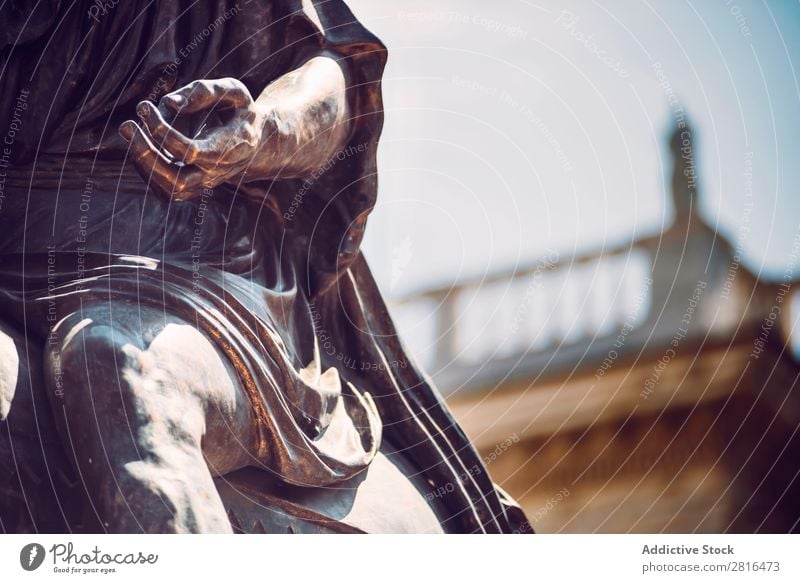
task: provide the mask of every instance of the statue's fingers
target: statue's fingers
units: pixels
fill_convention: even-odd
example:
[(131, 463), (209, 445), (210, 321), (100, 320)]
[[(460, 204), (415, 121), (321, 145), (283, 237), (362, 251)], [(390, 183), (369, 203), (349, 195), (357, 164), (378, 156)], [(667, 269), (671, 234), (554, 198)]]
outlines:
[(172, 196), (178, 200), (185, 200), (190, 198), (203, 188), (202, 179), (202, 172), (198, 169), (186, 166), (180, 167), (170, 162), (157, 148), (150, 140), (141, 127), (133, 121), (126, 121), (121, 124), (119, 130), (123, 138), (128, 142), (132, 159), (138, 171), (148, 184), (153, 184), (162, 192)]
[(191, 113), (213, 108), (237, 108), (249, 106), (253, 101), (249, 91), (243, 83), (237, 79), (231, 78), (224, 78), (211, 80), (198, 80), (166, 95), (160, 100), (159, 106), (174, 112)]
[(149, 178), (152, 173), (165, 178), (175, 178), (178, 169), (156, 147), (138, 124), (129, 120), (122, 123), (119, 128), (120, 135), (128, 142), (130, 155), (137, 168), (145, 178)]
[(150, 102), (144, 101), (137, 106), (137, 113), (141, 121), (155, 142), (159, 147), (168, 151), (175, 159), (180, 160), (186, 164), (193, 164), (198, 161), (206, 162), (215, 158), (208, 151), (208, 144), (203, 140), (195, 140), (191, 139), (176, 129), (165, 120), (161, 112)]

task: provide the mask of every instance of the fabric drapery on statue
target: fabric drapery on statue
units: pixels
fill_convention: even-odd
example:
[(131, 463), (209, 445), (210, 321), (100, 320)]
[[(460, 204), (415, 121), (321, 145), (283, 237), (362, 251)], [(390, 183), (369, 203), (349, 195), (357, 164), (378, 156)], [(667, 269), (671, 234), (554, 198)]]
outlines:
[[(0, 15), (3, 40), (0, 127), (18, 128), (4, 159), (4, 196), (0, 210), (0, 314), (28, 339), (46, 345), (57, 323), (91, 304), (115, 302), (157, 309), (196, 324), (226, 357), (246, 391), (258, 425), (258, 443), (252, 462), (267, 478), (311, 489), (347, 481), (367, 468), (386, 439), (417, 469), (433, 492), (445, 487), (446, 530), (456, 532), (506, 532), (530, 530), (520, 511), (493, 486), (479, 458), (433, 388), (406, 355), (359, 247), (376, 195), (376, 150), (382, 125), (381, 78), (387, 51), (341, 1), (252, 0), (248, 3), (183, 1), (143, 3), (39, 2), (34, 10), (4, 8)], [(277, 176), (204, 187), (200, 195), (181, 202), (157, 195), (131, 164), (129, 145), (116, 131), (125, 120), (135, 118), (139, 101), (154, 101), (199, 79), (235, 78), (254, 95), (319, 54), (334, 55), (345, 74), (351, 127), (344, 144), (310, 174)], [(0, 413), (11, 415), (25, 401), (4, 385)], [(65, 390), (57, 375), (47, 381), (56, 416)], [(202, 123), (215, 123), (215, 113)]]

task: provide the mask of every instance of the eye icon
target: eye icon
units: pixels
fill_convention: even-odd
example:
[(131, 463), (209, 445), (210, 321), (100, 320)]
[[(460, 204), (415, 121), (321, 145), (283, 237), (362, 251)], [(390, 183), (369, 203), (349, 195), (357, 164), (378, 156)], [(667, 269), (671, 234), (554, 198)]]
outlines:
[(46, 553), (44, 547), (37, 543), (30, 543), (23, 547), (20, 553), (20, 563), (23, 569), (27, 571), (33, 571), (40, 567), (44, 560)]

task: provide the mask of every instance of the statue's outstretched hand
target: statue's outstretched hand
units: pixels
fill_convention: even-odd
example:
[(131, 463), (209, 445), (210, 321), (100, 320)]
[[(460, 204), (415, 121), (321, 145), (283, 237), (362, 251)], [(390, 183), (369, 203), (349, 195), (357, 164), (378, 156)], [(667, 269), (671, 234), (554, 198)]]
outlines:
[[(132, 159), (142, 177), (159, 191), (178, 200), (187, 200), (199, 195), (206, 188), (211, 188), (225, 182), (236, 182), (245, 175), (262, 145), (263, 123), (248, 89), (238, 79), (225, 78), (212, 80), (198, 80), (164, 96), (157, 107), (149, 101), (141, 101), (136, 108), (140, 123), (130, 120), (123, 122), (119, 129), (121, 135), (129, 144)], [(176, 129), (179, 121), (189, 122), (194, 126), (190, 136)]]
[(137, 105), (139, 123), (129, 120), (120, 124), (120, 133), (128, 143), (133, 160), (143, 178), (161, 192), (177, 200), (187, 200), (222, 183), (235, 184), (271, 178), (299, 178), (310, 175), (333, 156), (347, 141), (351, 127), (345, 74), (337, 56), (325, 53), (310, 59), (302, 65), (273, 81), (254, 99), (244, 84), (235, 78), (196, 81), (164, 96), (157, 107), (146, 100)]

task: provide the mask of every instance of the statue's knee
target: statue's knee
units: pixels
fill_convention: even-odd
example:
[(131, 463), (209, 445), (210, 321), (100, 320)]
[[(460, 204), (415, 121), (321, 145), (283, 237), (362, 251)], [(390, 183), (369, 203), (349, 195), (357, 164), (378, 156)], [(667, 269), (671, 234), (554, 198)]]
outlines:
[(74, 395), (75, 390), (85, 386), (99, 373), (106, 373), (116, 371), (125, 357), (122, 347), (127, 343), (127, 339), (122, 337), (119, 331), (113, 329), (110, 325), (93, 322), (87, 318), (76, 322), (65, 319), (48, 340), (45, 365), (51, 381), (54, 381), (53, 392), (58, 396), (63, 398), (69, 392)]
[(91, 318), (67, 318), (56, 327), (48, 342), (45, 358), (45, 374), (50, 401), (60, 426), (82, 439), (88, 439), (92, 442), (122, 439), (130, 440), (130, 436), (137, 437), (137, 428), (151, 421), (154, 410), (141, 406), (140, 386), (132, 383), (129, 371), (135, 367), (135, 353), (142, 341), (122, 326), (111, 325), (109, 321), (95, 315)]
[[(136, 448), (169, 457), (171, 447), (195, 449), (203, 447), (210, 462), (224, 469), (241, 466), (245, 453), (241, 452), (232, 455), (224, 445), (234, 440), (250, 445), (257, 438), (253, 426), (253, 413), (246, 393), (241, 389), (235, 372), (209, 338), (195, 327), (179, 320), (145, 312), (134, 316), (126, 313), (123, 305), (110, 320), (101, 312), (88, 317), (68, 319), (55, 328), (56, 335), (48, 350), (48, 375), (57, 415), (76, 425), (89, 420), (93, 426), (92, 430), (106, 440), (121, 430), (136, 443)], [(86, 434), (89, 430), (76, 426), (77, 431)]]

